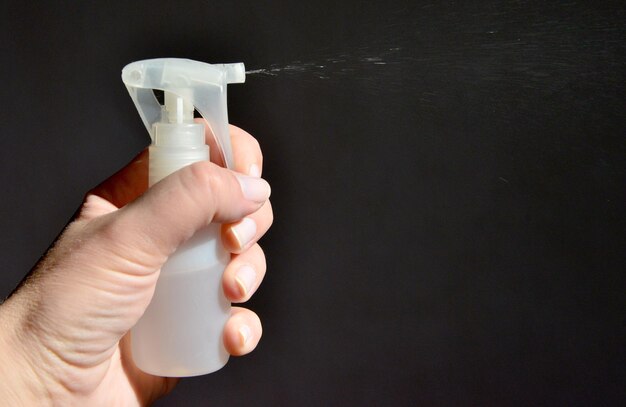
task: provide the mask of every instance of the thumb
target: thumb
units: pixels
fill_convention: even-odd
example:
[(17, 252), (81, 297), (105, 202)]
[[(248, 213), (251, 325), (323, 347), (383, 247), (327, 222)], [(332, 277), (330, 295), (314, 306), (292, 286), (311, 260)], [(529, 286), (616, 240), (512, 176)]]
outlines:
[(258, 210), (269, 197), (271, 191), (268, 183), (263, 179), (236, 173), (209, 162), (199, 162), (179, 170), (156, 184), (141, 197), (128, 205), (107, 215), (93, 220), (90, 225), (95, 228), (94, 235), (99, 237), (99, 244), (116, 257), (120, 257), (130, 264), (140, 265), (152, 271), (159, 268), (180, 244), (192, 236), (195, 232), (213, 222), (222, 223), (236, 221)]

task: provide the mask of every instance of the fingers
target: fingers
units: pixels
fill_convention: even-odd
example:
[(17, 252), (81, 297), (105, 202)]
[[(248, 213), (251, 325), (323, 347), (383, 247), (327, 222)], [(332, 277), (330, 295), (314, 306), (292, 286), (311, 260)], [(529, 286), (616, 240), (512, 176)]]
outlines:
[(261, 150), (259, 144), (255, 138), (245, 131), (235, 126), (230, 125), (231, 140), (234, 152), (235, 166), (234, 170), (241, 173), (259, 177), (261, 176), (263, 161)]
[(239, 303), (247, 301), (254, 293), (262, 282), (266, 272), (266, 262), (264, 254), (260, 246), (255, 244), (243, 253), (238, 255), (234, 255), (232, 260), (225, 269), (222, 280), (223, 289), (226, 296), (231, 302)]
[[(235, 126), (229, 124), (229, 128), (235, 163), (235, 168), (231, 168), (238, 172), (255, 176), (261, 176), (262, 158), (261, 151), (258, 142), (250, 134)], [(205, 142), (210, 148), (210, 160), (215, 163), (224, 166), (223, 158), (222, 158), (208, 122), (201, 118), (195, 120), (205, 125)]]
[(253, 350), (257, 345), (262, 335), (262, 327), (259, 317), (253, 312), (244, 308), (232, 307), (231, 316), (225, 325), (223, 339), (226, 350), (232, 355), (237, 356), (245, 355)]
[[(266, 263), (264, 254), (260, 246), (256, 242), (266, 232), (273, 222), (273, 214), (270, 201), (266, 201), (259, 210), (236, 222), (222, 225), (222, 241), (227, 250), (236, 253), (225, 270), (222, 281), (225, 294), (231, 302), (243, 302), (248, 300), (258, 288), (266, 273)], [(238, 356), (244, 355), (255, 349), (262, 335), (262, 325), (257, 315), (253, 311), (233, 306), (231, 316), (224, 329), (224, 343), (227, 350), (231, 355)], [(231, 125), (231, 138), (235, 160), (235, 171), (255, 177), (261, 177), (263, 160), (260, 148), (257, 142), (253, 137), (243, 130)]]
[[(261, 208), (261, 209), (253, 214), (234, 223), (227, 223), (222, 225), (222, 238), (225, 248), (233, 253), (241, 253), (251, 246), (264, 235), (273, 222), (273, 214), (271, 205), (268, 200)], [(235, 171), (258, 177), (261, 177), (263, 159), (258, 142), (249, 134), (240, 128), (231, 125), (231, 138), (235, 155)]]
[(273, 222), (273, 216), (272, 207), (270, 201), (266, 201), (259, 210), (234, 223), (226, 223), (222, 225), (222, 241), (226, 249), (232, 253), (241, 253), (250, 247), (265, 234)]
[(104, 230), (104, 234), (117, 252), (123, 251), (124, 259), (150, 267), (160, 267), (165, 258), (171, 254), (181, 243), (192, 236), (196, 231), (212, 222), (223, 223), (241, 219), (261, 208), (270, 195), (270, 188), (266, 181), (259, 178), (246, 176), (227, 170), (209, 162), (198, 162), (172, 174), (150, 188), (143, 196), (114, 213), (95, 220)]

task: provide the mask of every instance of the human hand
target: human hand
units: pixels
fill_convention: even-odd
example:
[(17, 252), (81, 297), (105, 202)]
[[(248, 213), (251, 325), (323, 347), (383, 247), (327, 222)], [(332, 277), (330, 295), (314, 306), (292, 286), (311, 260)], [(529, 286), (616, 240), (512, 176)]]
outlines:
[[(222, 239), (227, 249), (233, 254), (222, 279), (224, 293), (231, 302), (245, 302), (253, 294), (263, 278), (266, 266), (263, 252), (256, 242), (269, 228), (273, 219), (269, 185), (261, 179), (262, 157), (257, 141), (243, 130), (230, 126), (237, 173), (207, 162), (193, 164), (162, 180), (147, 191), (147, 151), (142, 152), (127, 166), (88, 194), (78, 216), (67, 228), (52, 248), (20, 286), (0, 307), (0, 399), (11, 405), (146, 405), (172, 389), (178, 379), (153, 376), (140, 371), (133, 363), (128, 332), (141, 316), (150, 302), (161, 267), (178, 246), (209, 222), (222, 223)], [(255, 348), (262, 334), (259, 318), (250, 310), (233, 306), (231, 316), (225, 327), (223, 339), (226, 349), (233, 355), (244, 355)]]

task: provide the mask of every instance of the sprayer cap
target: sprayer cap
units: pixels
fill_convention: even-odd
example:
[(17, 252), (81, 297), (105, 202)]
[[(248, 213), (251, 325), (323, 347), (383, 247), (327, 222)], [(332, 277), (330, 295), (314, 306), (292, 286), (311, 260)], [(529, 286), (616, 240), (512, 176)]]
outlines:
[(183, 98), (194, 107), (207, 122), (215, 139), (216, 144), (226, 167), (233, 168), (233, 161), (228, 124), (226, 96), (226, 85), (230, 83), (245, 83), (245, 68), (243, 63), (225, 64), (209, 64), (186, 59), (170, 58), (162, 58), (133, 62), (122, 69), (122, 79), (128, 90), (143, 121), (146, 128), (152, 137), (152, 125), (161, 118), (161, 106), (154, 95), (154, 89), (172, 93)]

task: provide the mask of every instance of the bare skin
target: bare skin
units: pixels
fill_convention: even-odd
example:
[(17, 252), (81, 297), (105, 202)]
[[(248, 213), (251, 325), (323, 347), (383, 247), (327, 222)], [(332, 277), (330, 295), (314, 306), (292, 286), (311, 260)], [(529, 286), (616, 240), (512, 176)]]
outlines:
[[(38, 405), (140, 406), (148, 405), (174, 387), (178, 379), (153, 376), (138, 370), (132, 361), (128, 332), (141, 316), (150, 302), (161, 266), (180, 244), (209, 222), (223, 223), (222, 232), (226, 248), (233, 253), (222, 282), (225, 294), (233, 302), (245, 302), (256, 291), (266, 271), (264, 253), (256, 242), (269, 228), (273, 220), (269, 185), (261, 179), (262, 157), (257, 141), (243, 130), (231, 126), (231, 137), (236, 159), (234, 172), (210, 163), (197, 163), (169, 176), (147, 191), (147, 155), (145, 150), (127, 166), (87, 194), (79, 214), (25, 281), (0, 307), (0, 400), (9, 405)], [(231, 355), (245, 355), (255, 348), (262, 334), (261, 323), (256, 314), (244, 308), (234, 307), (222, 339)]]

